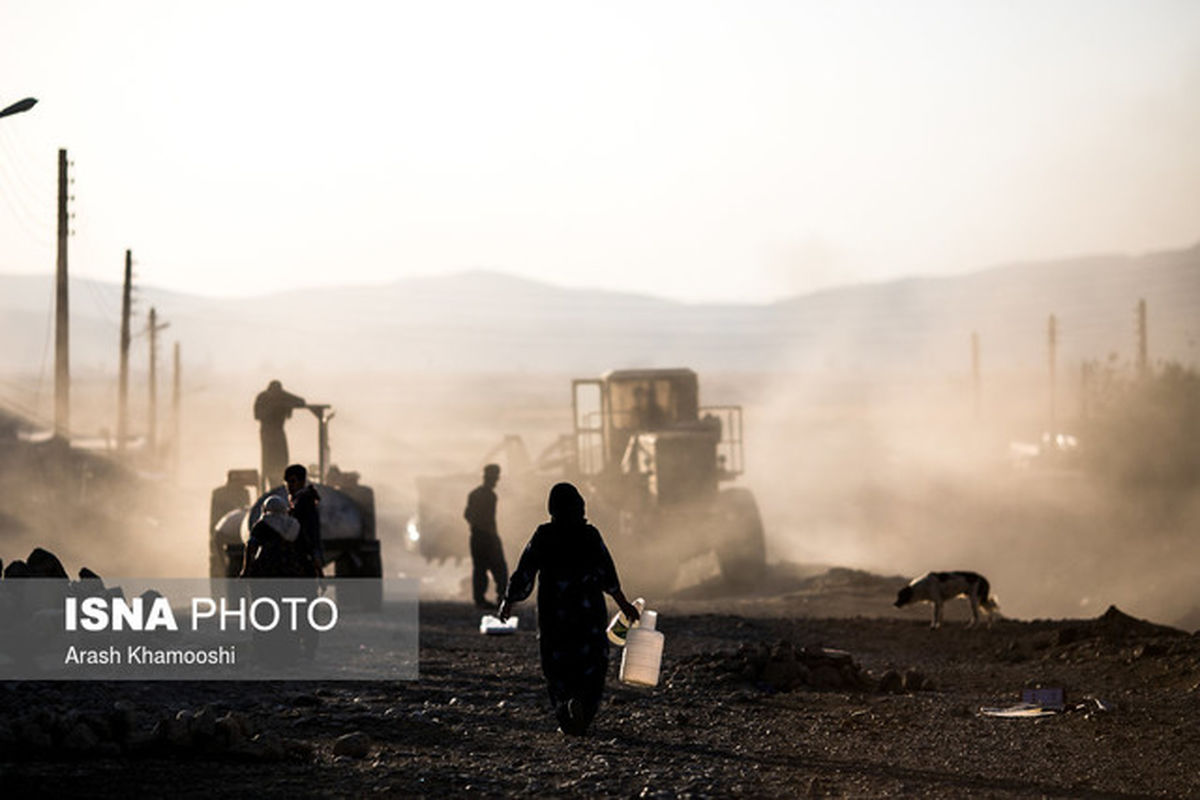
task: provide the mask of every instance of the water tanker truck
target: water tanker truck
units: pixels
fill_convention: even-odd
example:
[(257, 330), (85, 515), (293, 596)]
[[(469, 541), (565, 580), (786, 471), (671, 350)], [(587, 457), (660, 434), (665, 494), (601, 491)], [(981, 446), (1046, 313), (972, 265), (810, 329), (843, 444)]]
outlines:
[[(336, 578), (378, 579), (382, 577), (382, 563), (380, 543), (376, 535), (375, 501), (373, 489), (360, 483), (358, 472), (345, 472), (330, 464), (328, 426), (334, 414), (328, 405), (304, 405), (317, 418), (319, 458), (315, 473), (309, 473), (320, 497), (319, 508), (322, 544), (325, 556), (325, 574), (329, 575), (331, 565)], [(210, 514), (210, 577), (215, 578), (235, 577), (240, 571), (250, 530), (261, 516), (263, 503), (269, 495), (288, 496), (286, 486), (277, 485), (253, 499), (248, 489), (259, 485), (259, 471), (252, 469), (229, 470), (227, 484), (213, 490)], [(364, 580), (352, 599), (353, 603), (377, 610), (382, 604), (382, 583), (378, 580)]]

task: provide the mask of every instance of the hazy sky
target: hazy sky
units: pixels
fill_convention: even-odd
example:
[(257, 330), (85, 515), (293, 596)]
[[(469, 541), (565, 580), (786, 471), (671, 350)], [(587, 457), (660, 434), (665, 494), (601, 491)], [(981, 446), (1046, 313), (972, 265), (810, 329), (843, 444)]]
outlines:
[(0, 0), (0, 107), (30, 94), (41, 102), (28, 113), (0, 120), (0, 273), (53, 272), (57, 148), (74, 160), (74, 274), (117, 281), (129, 246), (143, 283), (209, 294), (257, 293), (292, 285), (379, 281), (483, 267), (563, 284), (637, 291), (696, 301), (761, 301), (833, 284), (905, 274), (969, 270), (1011, 260), (1191, 245), (1200, 233), (1200, 2), (1110, 1), (717, 2), (216, 2)]

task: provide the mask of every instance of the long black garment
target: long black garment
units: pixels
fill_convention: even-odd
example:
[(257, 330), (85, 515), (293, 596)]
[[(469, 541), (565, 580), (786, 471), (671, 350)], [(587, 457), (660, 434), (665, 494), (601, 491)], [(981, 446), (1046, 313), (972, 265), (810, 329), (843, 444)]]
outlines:
[(264, 515), (254, 526), (250, 535), (250, 543), (258, 545), (259, 549), (255, 559), (248, 565), (247, 576), (255, 578), (292, 578), (305, 577), (308, 573), (306, 562), (297, 551), (293, 543), (285, 540), (280, 534), (268, 516)]
[(607, 613), (603, 593), (615, 593), (620, 587), (614, 563), (598, 530), (584, 521), (566, 522), (556, 520), (539, 526), (522, 553), (519, 563), (509, 582), (507, 598), (514, 602), (526, 599), (538, 578), (537, 602), (541, 661), (551, 701), (563, 722), (566, 703), (574, 698), (581, 707), (583, 728), (593, 718), (601, 700), (608, 663), (609, 644), (606, 635)]

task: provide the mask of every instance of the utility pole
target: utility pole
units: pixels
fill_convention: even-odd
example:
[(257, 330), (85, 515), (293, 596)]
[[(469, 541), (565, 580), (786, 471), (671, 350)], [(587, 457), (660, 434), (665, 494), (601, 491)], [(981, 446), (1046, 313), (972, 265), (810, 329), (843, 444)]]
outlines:
[(171, 459), (172, 473), (178, 481), (181, 453), (180, 442), (181, 420), (181, 367), (180, 344), (176, 341), (173, 347), (173, 380), (172, 403), (172, 436)]
[(127, 249), (125, 255), (124, 279), (122, 301), (120, 337), (119, 380), (118, 395), (117, 444), (118, 452), (123, 453), (126, 446), (128, 415), (129, 352), (131, 343), (130, 324), (132, 280), (132, 263), (131, 250)]
[(149, 365), (149, 395), (148, 446), (151, 458), (156, 461), (158, 456), (157, 429), (157, 377), (156, 373), (157, 351), (157, 338), (158, 332), (168, 327), (168, 323), (158, 325), (157, 320), (156, 309), (152, 307), (149, 312), (149, 320), (148, 329), (150, 346)]
[(1148, 376), (1148, 350), (1147, 317), (1146, 303), (1144, 299), (1139, 299), (1137, 309), (1138, 356), (1138, 372), (1139, 378), (1144, 379)]
[(67, 150), (60, 149), (58, 155), (57, 245), (55, 336), (55, 407), (54, 428), (56, 436), (66, 438), (69, 442), (70, 414), (69, 324), (68, 257), (69, 216), (68, 211), (68, 169)]
[(972, 332), (971, 339), (972, 376), (973, 396), (973, 408), (975, 421), (978, 422), (980, 417), (980, 407), (981, 389), (980, 366), (979, 336), (977, 332)]
[(1056, 410), (1056, 356), (1057, 332), (1056, 317), (1051, 313), (1048, 322), (1048, 355), (1049, 377), (1049, 416), (1050, 428), (1049, 432), (1052, 437), (1057, 435)]

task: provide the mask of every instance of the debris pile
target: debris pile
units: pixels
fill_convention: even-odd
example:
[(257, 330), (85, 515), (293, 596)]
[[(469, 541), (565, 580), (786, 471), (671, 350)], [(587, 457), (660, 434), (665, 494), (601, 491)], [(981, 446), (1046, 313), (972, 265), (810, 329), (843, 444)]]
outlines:
[(24, 560), (18, 559), (10, 562), (6, 565), (0, 560), (0, 576), (7, 580), (38, 578), (68, 581), (68, 588), (71, 593), (84, 595), (96, 593), (120, 594), (120, 589), (106, 589), (100, 576), (86, 566), (78, 570), (79, 581), (71, 581), (67, 572), (60, 559), (54, 553), (36, 546)]
[(934, 689), (933, 682), (914, 669), (902, 673), (891, 669), (877, 677), (857, 664), (849, 652), (823, 647), (797, 646), (788, 641), (780, 641), (771, 646), (765, 643), (743, 644), (735, 651), (692, 655), (679, 660), (671, 677), (672, 682), (704, 681), (729, 684), (749, 684), (765, 691), (786, 692), (802, 689), (833, 691), (850, 691), (899, 693)]
[[(100, 596), (124, 598), (124, 591), (119, 587), (107, 587), (101, 577), (86, 566), (78, 571), (79, 580), (71, 580), (60, 559), (54, 553), (36, 546), (24, 560), (18, 559), (5, 564), (0, 561), (0, 575), (3, 579), (0, 589), (0, 630), (6, 634), (35, 625), (43, 612), (51, 610), (47, 603), (52, 600), (57, 603), (64, 597), (83, 597)], [(51, 586), (55, 590), (49, 594), (28, 591), (33, 587)], [(151, 600), (159, 594), (153, 590), (146, 590), (141, 597)], [(0, 659), (21, 654), (0, 650)], [(35, 584), (28, 582), (36, 578)]]
[[(50, 578), (67, 579), (68, 575), (61, 562), (56, 555), (40, 547), (35, 547), (25, 560), (16, 560), (9, 563), (5, 566), (0, 562), (3, 567), (3, 577), (7, 579), (12, 578)], [(90, 575), (94, 575), (91, 571), (83, 568)]]

